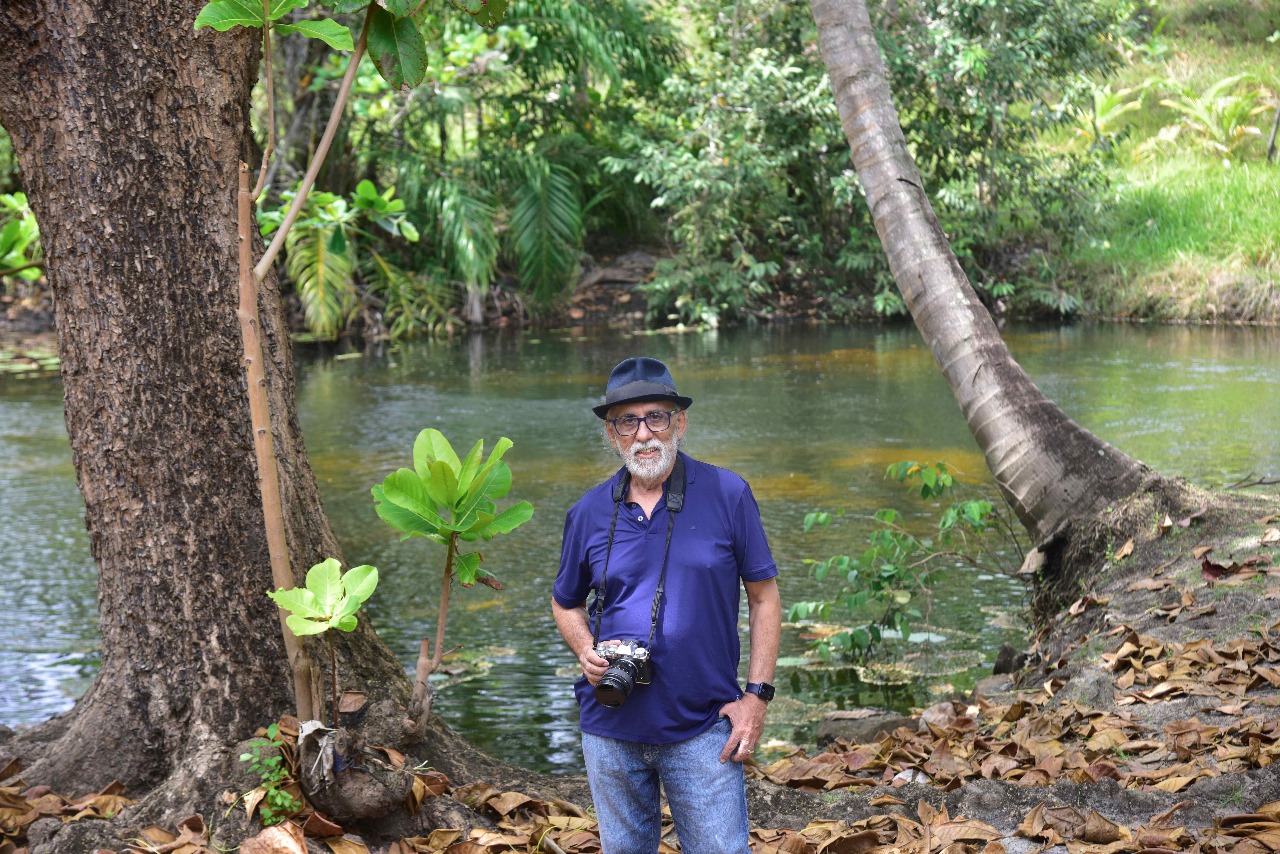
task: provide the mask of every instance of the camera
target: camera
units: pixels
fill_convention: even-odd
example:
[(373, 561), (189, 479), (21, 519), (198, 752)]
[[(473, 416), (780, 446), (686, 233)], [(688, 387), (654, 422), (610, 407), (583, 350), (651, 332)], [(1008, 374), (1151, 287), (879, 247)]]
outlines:
[(649, 651), (637, 640), (622, 640), (598, 643), (595, 649), (596, 654), (609, 661), (610, 665), (595, 687), (595, 698), (601, 704), (608, 707), (619, 707), (624, 703), (636, 684), (645, 685), (650, 684), (652, 672)]

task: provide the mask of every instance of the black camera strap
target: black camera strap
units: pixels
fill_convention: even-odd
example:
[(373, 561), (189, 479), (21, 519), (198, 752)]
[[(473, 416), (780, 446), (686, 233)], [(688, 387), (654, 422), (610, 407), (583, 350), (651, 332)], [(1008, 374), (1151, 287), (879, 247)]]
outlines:
[[(658, 621), (658, 615), (663, 594), (671, 540), (673, 532), (675, 515), (682, 510), (685, 496), (686, 476), (683, 456), (678, 455), (667, 484), (666, 506), (668, 511), (668, 523), (660, 574), (651, 612), (651, 630), (646, 649), (652, 649)], [(602, 570), (601, 580), (593, 606), (595, 613), (593, 632), (593, 646), (598, 645), (606, 592), (607, 574), (616, 532), (616, 524), (621, 505), (630, 483), (631, 475), (629, 470), (624, 469), (622, 475), (614, 486), (612, 494), (614, 505), (612, 514), (604, 566)]]

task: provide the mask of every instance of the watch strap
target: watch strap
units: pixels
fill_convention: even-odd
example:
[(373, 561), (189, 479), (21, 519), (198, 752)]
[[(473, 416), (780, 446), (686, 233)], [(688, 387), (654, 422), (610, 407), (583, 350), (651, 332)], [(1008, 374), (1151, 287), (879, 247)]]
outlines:
[(768, 683), (748, 683), (745, 688), (745, 692), (754, 694), (766, 703), (771, 701), (774, 698), (775, 690), (774, 686)]

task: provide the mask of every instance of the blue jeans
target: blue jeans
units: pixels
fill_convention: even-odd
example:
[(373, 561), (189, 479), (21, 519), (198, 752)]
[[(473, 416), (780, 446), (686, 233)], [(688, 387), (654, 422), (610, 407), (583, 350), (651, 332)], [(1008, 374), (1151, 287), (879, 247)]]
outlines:
[(749, 854), (749, 834), (743, 764), (729, 760), (722, 764), (718, 760), (733, 727), (727, 718), (721, 718), (708, 732), (682, 742), (655, 745), (624, 741), (582, 733), (582, 746), (604, 854), (655, 854), (661, 837), (661, 809), (659, 785), (665, 790), (683, 854)]

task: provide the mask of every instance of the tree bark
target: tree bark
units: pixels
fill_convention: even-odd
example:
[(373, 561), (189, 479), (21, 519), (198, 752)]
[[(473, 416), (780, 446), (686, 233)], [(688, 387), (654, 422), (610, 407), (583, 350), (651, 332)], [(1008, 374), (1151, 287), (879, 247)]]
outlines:
[[(68, 429), (94, 559), (98, 567), (102, 663), (95, 685), (54, 729), (62, 735), (23, 778), (67, 791), (94, 789), (117, 777), (135, 794), (174, 775), (199, 773), (199, 765), (290, 709), (290, 681), (274, 606), (264, 594), (271, 584), (237, 323), (235, 203), (238, 159), (248, 159), (248, 98), (257, 74), (259, 30), (192, 30), (202, 0), (5, 0), (0, 11), (0, 120), (13, 138), (28, 196), (39, 219), (56, 313)], [(295, 580), (315, 561), (341, 553), (324, 515), (296, 419), (291, 357), (274, 276), (267, 277), (259, 305), (286, 524)], [(362, 620), (361, 630), (344, 642), (343, 686), (406, 703), (410, 687), (403, 670)]]
[(810, 0), (822, 51), (841, 120), (875, 225), (908, 310), (940, 366), (995, 479), (1025, 527), (1042, 542), (1072, 517), (1087, 517), (1137, 490), (1150, 470), (1081, 427), (1043, 395), (1010, 354), (990, 316), (967, 281), (934, 214), (907, 146), (891, 98), (886, 73), (864, 0)]

